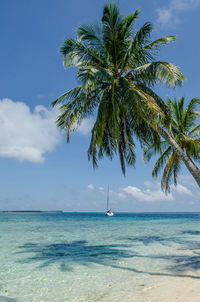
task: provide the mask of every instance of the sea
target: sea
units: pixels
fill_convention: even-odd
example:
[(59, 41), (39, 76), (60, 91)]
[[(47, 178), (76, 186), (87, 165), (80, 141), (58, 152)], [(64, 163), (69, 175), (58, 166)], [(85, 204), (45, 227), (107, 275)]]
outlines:
[(132, 297), (140, 297), (147, 289), (161, 285), (168, 280), (175, 280), (183, 277), (189, 280), (196, 280), (200, 283), (198, 272), (200, 268), (200, 213), (117, 213), (112, 217), (106, 217), (104, 213), (0, 213), (0, 302), (116, 302), (143, 301)]

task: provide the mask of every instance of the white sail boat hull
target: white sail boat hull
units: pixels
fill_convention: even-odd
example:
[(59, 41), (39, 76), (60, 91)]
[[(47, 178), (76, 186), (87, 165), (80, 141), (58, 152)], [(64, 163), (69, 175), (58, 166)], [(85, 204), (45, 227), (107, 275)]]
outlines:
[(114, 212), (106, 212), (106, 216), (111, 216), (109, 217), (114, 216)]
[(107, 210), (105, 214), (105, 215), (110, 217), (113, 216), (114, 216), (114, 211), (110, 209), (109, 204), (109, 187), (108, 185), (107, 198)]

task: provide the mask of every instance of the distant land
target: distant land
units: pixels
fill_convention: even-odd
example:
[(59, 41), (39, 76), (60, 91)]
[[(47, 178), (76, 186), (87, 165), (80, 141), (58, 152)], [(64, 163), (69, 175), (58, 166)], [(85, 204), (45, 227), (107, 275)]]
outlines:
[(7, 210), (0, 210), (0, 213), (62, 213), (64, 212), (60, 210), (48, 211), (32, 210), (17, 210), (13, 211)]

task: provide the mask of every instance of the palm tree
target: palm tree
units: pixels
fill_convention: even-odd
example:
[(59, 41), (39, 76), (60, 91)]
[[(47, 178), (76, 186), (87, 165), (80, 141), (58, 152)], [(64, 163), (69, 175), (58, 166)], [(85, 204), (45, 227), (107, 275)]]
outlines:
[(139, 14), (138, 10), (126, 17), (121, 16), (116, 4), (106, 4), (103, 10), (103, 16), (100, 25), (92, 25), (78, 26), (76, 39), (66, 39), (61, 49), (64, 59), (64, 67), (77, 66), (76, 78), (80, 84), (66, 92), (54, 101), (52, 105), (60, 104), (60, 114), (57, 121), (58, 126), (66, 131), (68, 142), (70, 133), (80, 124), (82, 120), (92, 115), (97, 116), (92, 131), (91, 140), (88, 152), (88, 157), (93, 160), (93, 165), (97, 167), (97, 161), (105, 155), (112, 159), (115, 154), (119, 154), (122, 170), (125, 174), (125, 165), (134, 165), (135, 159), (134, 145), (135, 147), (134, 137), (138, 138), (141, 144), (151, 142), (159, 147), (159, 135), (166, 138), (182, 159), (196, 179), (196, 171), (189, 159), (184, 152), (176, 143), (160, 126), (161, 121), (167, 123), (167, 108), (164, 102), (151, 89), (158, 82), (171, 86), (181, 85), (184, 79), (177, 66), (167, 62), (155, 61), (154, 57), (160, 47), (177, 39), (174, 35), (160, 38), (152, 42), (150, 38), (152, 27), (150, 23), (145, 23), (136, 33), (134, 23)]
[[(172, 101), (169, 97), (167, 104), (169, 108), (169, 112), (171, 116), (171, 120), (170, 127), (168, 130), (170, 134), (176, 142), (187, 155), (190, 160), (200, 161), (200, 124), (197, 125), (197, 120), (200, 116), (200, 111), (196, 111), (197, 104), (200, 104), (200, 98), (193, 98), (189, 103), (184, 111), (184, 104), (185, 100), (183, 96), (182, 98)], [(154, 166), (152, 173), (152, 176), (155, 177), (163, 170), (161, 182), (161, 187), (166, 193), (170, 192), (170, 184), (173, 180), (175, 186), (177, 183), (177, 177), (179, 172), (181, 168), (181, 159), (179, 155), (174, 150), (166, 141), (162, 141), (160, 145), (160, 150), (156, 149), (154, 145), (147, 145), (144, 151), (144, 160), (149, 161), (152, 156), (159, 152), (160, 152), (160, 155)]]

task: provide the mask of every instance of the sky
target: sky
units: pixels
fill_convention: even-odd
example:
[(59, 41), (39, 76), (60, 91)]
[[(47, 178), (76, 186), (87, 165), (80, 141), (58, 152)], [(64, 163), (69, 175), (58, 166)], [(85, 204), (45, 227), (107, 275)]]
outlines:
[[(71, 135), (70, 144), (66, 143), (65, 134), (56, 128), (55, 121), (58, 114), (57, 109), (51, 109), (50, 103), (61, 94), (76, 85), (75, 72), (73, 68), (67, 70), (63, 68), (62, 57), (59, 50), (66, 36), (75, 38), (76, 25), (99, 22), (101, 17), (105, 0), (9, 0), (0, 2), (0, 34), (1, 40), (0, 71), (0, 164), (1, 170), (0, 193), (0, 210), (52, 210), (75, 211), (105, 211), (106, 203), (106, 191), (109, 183), (111, 204), (116, 212), (141, 212), (200, 211), (200, 192), (192, 178), (183, 166), (177, 187), (172, 186), (171, 194), (165, 195), (160, 188), (160, 179), (152, 180), (151, 173), (155, 158), (148, 164), (144, 164), (139, 144), (137, 148), (137, 162), (135, 168), (128, 168), (126, 177), (122, 176), (118, 158), (111, 161), (105, 158), (99, 163), (99, 167), (94, 170), (87, 158), (87, 151), (90, 139), (90, 132), (93, 122), (92, 118), (85, 120), (75, 133)], [(200, 96), (199, 87), (199, 67), (200, 59), (199, 54), (200, 44), (199, 35), (200, 21), (199, 17), (200, 9), (200, 0), (172, 0), (167, 1), (157, 0), (117, 0), (121, 14), (126, 15), (139, 8), (140, 16), (135, 24), (138, 29), (147, 21), (153, 22), (152, 39), (172, 34), (178, 34), (177, 41), (163, 48), (158, 56), (159, 60), (164, 60), (177, 64), (187, 79), (183, 87), (174, 90), (159, 85), (155, 89), (165, 100), (167, 96), (174, 97), (186, 96), (187, 103), (191, 98)]]

